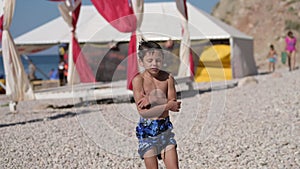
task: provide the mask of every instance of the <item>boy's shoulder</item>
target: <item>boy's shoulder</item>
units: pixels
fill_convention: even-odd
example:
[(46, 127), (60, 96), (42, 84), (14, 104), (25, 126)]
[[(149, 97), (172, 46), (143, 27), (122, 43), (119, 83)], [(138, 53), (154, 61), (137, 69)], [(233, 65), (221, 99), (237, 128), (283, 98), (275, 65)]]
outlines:
[(135, 81), (142, 80), (143, 76), (142, 77), (141, 73), (139, 73), (132, 79), (133, 83)]

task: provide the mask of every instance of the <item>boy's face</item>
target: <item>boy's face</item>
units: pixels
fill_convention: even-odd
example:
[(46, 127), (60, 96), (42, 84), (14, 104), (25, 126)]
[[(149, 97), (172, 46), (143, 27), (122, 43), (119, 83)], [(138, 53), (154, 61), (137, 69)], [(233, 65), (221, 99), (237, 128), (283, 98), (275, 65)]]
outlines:
[(155, 75), (158, 74), (163, 64), (163, 57), (161, 52), (157, 50), (155, 50), (147, 52), (143, 59), (141, 63), (142, 65), (145, 69), (147, 71), (151, 74)]

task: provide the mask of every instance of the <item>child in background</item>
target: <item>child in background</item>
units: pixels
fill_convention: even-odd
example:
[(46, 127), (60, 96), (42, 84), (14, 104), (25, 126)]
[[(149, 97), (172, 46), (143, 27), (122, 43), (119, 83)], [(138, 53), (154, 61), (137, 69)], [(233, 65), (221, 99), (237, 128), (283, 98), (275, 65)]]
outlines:
[(160, 69), (162, 68), (163, 62), (163, 51), (159, 44), (150, 41), (148, 42), (143, 41), (139, 46), (139, 53), (140, 63), (144, 68), (143, 72), (135, 76), (132, 82), (134, 98), (138, 111), (141, 117), (137, 127), (136, 128), (136, 135), (139, 141), (139, 147), (138, 151), (140, 156), (144, 160), (146, 168), (158, 168), (158, 159), (162, 159), (168, 169), (178, 169), (178, 158), (176, 148), (176, 142), (174, 138), (174, 134), (172, 131), (173, 127), (169, 115), (169, 111), (178, 112), (180, 108), (181, 102), (177, 101), (176, 97), (175, 82), (174, 78), (168, 73)]
[(272, 43), (270, 46), (270, 50), (268, 54), (269, 68), (269, 72), (274, 72), (275, 70), (275, 65), (277, 58), (277, 53), (275, 49), (274, 50), (274, 46)]

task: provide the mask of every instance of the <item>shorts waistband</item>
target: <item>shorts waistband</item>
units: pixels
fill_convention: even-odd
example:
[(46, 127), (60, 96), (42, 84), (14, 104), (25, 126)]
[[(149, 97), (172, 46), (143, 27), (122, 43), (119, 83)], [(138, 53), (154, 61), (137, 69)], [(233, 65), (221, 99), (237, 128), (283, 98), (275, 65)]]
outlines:
[(141, 118), (139, 124), (138, 122), (138, 126), (136, 128), (136, 136), (139, 138), (146, 138), (150, 136), (151, 137), (156, 136), (170, 129), (171, 131), (173, 128), (173, 126), (169, 119), (169, 117), (164, 118), (166, 119), (160, 119), (154, 120)]

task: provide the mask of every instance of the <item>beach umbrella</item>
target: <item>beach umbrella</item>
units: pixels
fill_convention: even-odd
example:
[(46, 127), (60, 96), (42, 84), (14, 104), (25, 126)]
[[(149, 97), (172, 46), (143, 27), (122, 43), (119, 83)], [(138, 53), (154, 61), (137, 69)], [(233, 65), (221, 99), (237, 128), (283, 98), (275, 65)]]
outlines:
[(4, 0), (3, 3), (4, 7), (3, 14), (3, 20), (2, 43), (2, 51), (4, 67), (6, 80), (6, 94), (11, 95), (11, 99), (16, 102), (18, 101), (25, 100), (34, 99), (35, 97), (33, 91), (26, 74), (22, 63), (19, 55), (16, 48), (14, 41), (9, 30), (13, 16), (15, 4), (15, 0)]

